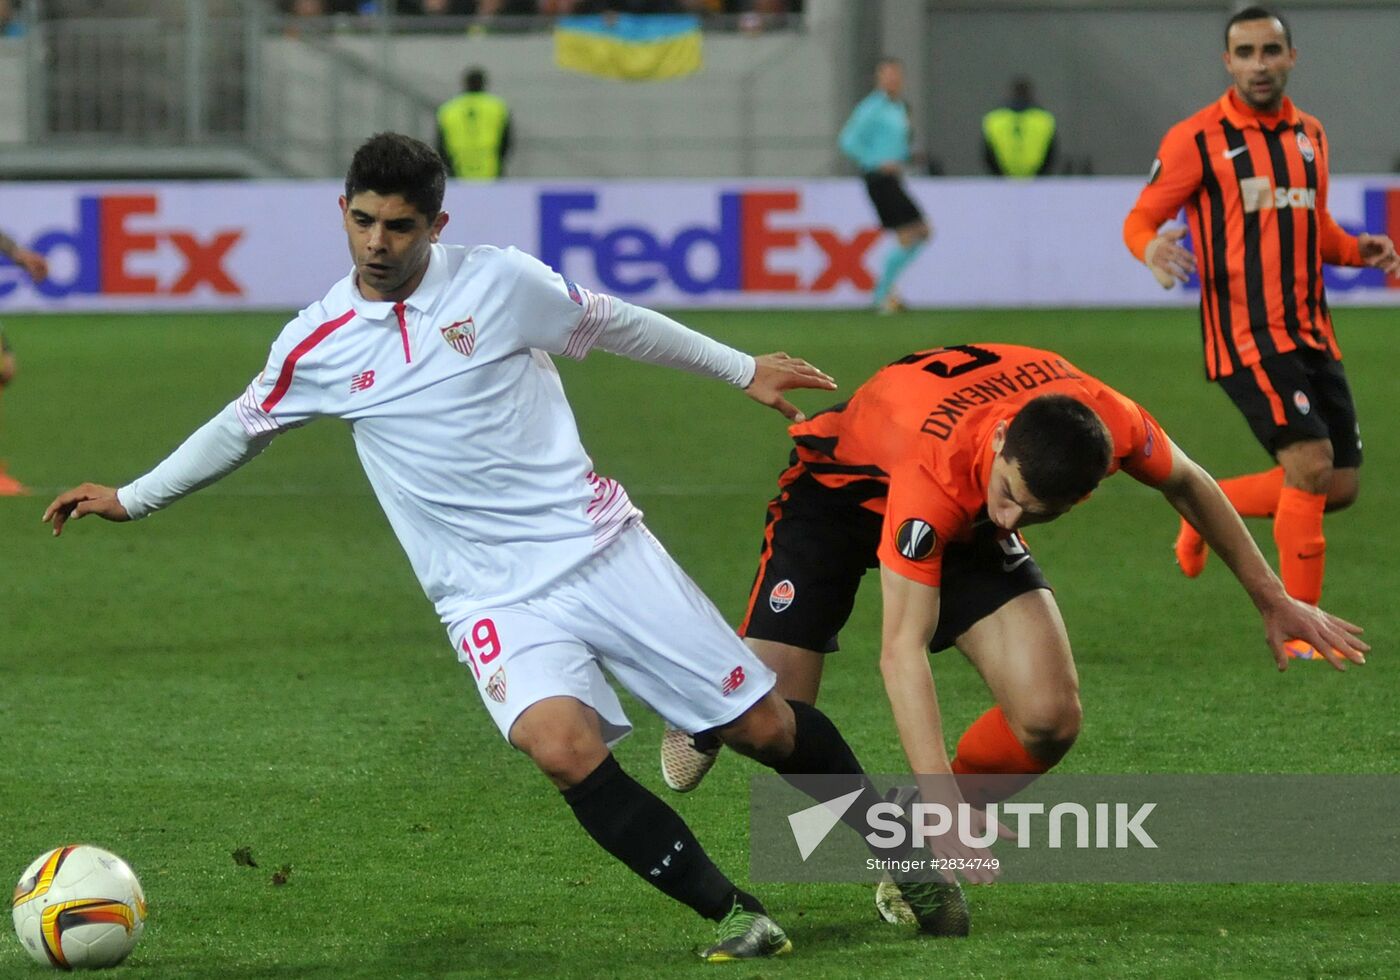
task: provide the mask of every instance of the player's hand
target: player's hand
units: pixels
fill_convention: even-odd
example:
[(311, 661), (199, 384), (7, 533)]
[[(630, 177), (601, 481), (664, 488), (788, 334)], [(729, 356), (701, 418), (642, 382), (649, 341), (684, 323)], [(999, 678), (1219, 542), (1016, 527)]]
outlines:
[(109, 521), (124, 522), (132, 519), (119, 501), (115, 488), (89, 483), (84, 483), (57, 496), (47, 507), (42, 518), (43, 522), (52, 524), (52, 535), (59, 536), (65, 524), (71, 518), (75, 520), (92, 513)]
[(1312, 644), (1337, 670), (1346, 670), (1348, 661), (1357, 664), (1366, 664), (1365, 652), (1370, 650), (1370, 646), (1359, 638), (1362, 628), (1333, 615), (1315, 606), (1297, 600), (1285, 595), (1276, 605), (1263, 610), (1267, 638), (1279, 671), (1288, 669), (1289, 657), (1283, 645), (1290, 639), (1300, 639)]
[(797, 388), (833, 390), (838, 386), (830, 376), (803, 360), (780, 352), (755, 357), (755, 373), (752, 381), (744, 390), (745, 394), (761, 404), (774, 408), (790, 420), (796, 422), (805, 421), (805, 415), (783, 397), (782, 392)]
[(1186, 283), (1195, 269), (1195, 256), (1180, 243), (1187, 233), (1187, 228), (1179, 227), (1162, 232), (1147, 245), (1144, 256), (1145, 263), (1163, 289), (1170, 289), (1176, 282)]
[(1361, 256), (1366, 265), (1380, 270), (1393, 277), (1400, 278), (1400, 257), (1393, 242), (1388, 236), (1375, 234), (1363, 233), (1357, 236)]
[[(986, 836), (988, 825), (985, 807), (968, 805), (956, 787), (956, 782), (950, 775), (916, 776), (920, 800), (931, 805), (940, 805), (952, 816), (951, 825), (944, 832), (932, 834), (938, 827), (937, 809), (924, 818), (925, 846), (941, 864), (935, 866), (944, 879), (950, 883), (961, 877), (972, 884), (990, 884), (1000, 876), (999, 864), (989, 848), (976, 846), (964, 842), (958, 831), (960, 809), (968, 815), (968, 834), (979, 839)], [(995, 839), (1015, 841), (1015, 833), (999, 821), (995, 828)]]
[(27, 272), (33, 281), (37, 282), (46, 278), (48, 274), (48, 263), (42, 255), (27, 249), (21, 249), (14, 255), (13, 260)]
[(887, 161), (879, 165), (878, 170), (884, 173), (899, 176), (902, 172), (903, 168), (901, 163), (897, 161)]

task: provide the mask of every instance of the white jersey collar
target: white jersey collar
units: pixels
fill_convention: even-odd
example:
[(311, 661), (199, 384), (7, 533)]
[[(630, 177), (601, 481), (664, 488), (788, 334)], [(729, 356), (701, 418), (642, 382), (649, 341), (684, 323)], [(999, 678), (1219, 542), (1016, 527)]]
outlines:
[[(445, 248), (440, 244), (433, 244), (430, 248), (428, 266), (423, 279), (416, 290), (404, 301), (405, 305), (420, 313), (425, 312), (432, 307), (449, 280)], [(351, 304), (358, 316), (365, 320), (376, 321), (394, 318), (395, 303), (391, 301), (372, 301), (365, 298), (359, 290), (357, 277), (352, 269), (351, 280)]]

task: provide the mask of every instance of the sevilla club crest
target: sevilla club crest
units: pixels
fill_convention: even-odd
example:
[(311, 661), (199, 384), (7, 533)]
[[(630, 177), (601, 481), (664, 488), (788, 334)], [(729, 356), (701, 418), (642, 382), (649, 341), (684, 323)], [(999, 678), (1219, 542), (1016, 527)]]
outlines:
[(440, 328), (441, 334), (450, 347), (465, 356), (470, 356), (474, 349), (476, 328), (472, 317), (468, 316), (464, 319)]
[(507, 696), (507, 687), (506, 676), (503, 668), (499, 668), (488, 680), (485, 689), (488, 696), (493, 700), (499, 703), (505, 703)]

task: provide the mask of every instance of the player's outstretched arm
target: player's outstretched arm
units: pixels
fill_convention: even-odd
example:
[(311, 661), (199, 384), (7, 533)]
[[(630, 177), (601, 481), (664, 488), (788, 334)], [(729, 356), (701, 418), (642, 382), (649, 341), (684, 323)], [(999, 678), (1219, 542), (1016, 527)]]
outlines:
[(753, 357), (688, 328), (661, 313), (612, 298), (610, 302), (614, 311), (595, 345), (600, 349), (646, 363), (667, 366), (726, 381), (743, 389), (752, 399), (777, 410), (793, 421), (802, 421), (805, 416), (782, 396), (784, 391), (799, 388), (836, 389), (836, 381), (804, 360), (782, 352)]
[(825, 390), (834, 390), (838, 385), (829, 375), (802, 359), (779, 352), (756, 356), (754, 378), (744, 390), (749, 397), (762, 404), (775, 409), (794, 422), (805, 421), (805, 415), (782, 396), (783, 391), (801, 388)]
[(70, 518), (76, 520), (92, 513), (106, 520), (117, 522), (129, 521), (131, 517), (118, 499), (116, 488), (90, 483), (84, 483), (58, 495), (47, 507), (42, 518), (43, 522), (51, 524), (54, 537), (60, 535), (65, 524)]
[(1309, 604), (1290, 598), (1259, 550), (1236, 511), (1210, 475), (1173, 444), (1173, 465), (1169, 478), (1158, 488), (1175, 509), (1201, 533), (1209, 545), (1225, 562), (1259, 610), (1278, 669), (1286, 670), (1289, 662), (1284, 643), (1291, 639), (1302, 639), (1316, 647), (1336, 669), (1344, 670), (1348, 661), (1363, 665), (1369, 645), (1359, 639), (1360, 628)]
[(111, 521), (137, 520), (219, 480), (259, 454), (281, 430), (272, 430), (253, 435), (247, 433), (237, 418), (237, 403), (233, 403), (195, 432), (175, 451), (146, 475), (119, 489), (87, 483), (59, 495), (44, 512), (43, 521), (53, 524), (53, 535), (58, 536), (69, 517), (80, 518), (91, 512)]
[[(880, 667), (899, 737), (924, 802), (946, 806), (953, 814), (965, 801), (952, 774), (951, 762), (947, 753), (933, 678), (928, 661), (927, 646), (936, 628), (940, 611), (940, 589), (910, 580), (881, 565), (883, 608), (882, 642)], [(988, 849), (965, 845), (955, 833), (934, 838), (929, 847), (939, 858), (964, 858), (962, 875), (971, 883), (990, 883), (998, 874), (990, 868)], [(974, 821), (984, 819), (979, 811), (974, 811)], [(1010, 833), (998, 826), (999, 835)], [(982, 825), (973, 828), (980, 835)]]

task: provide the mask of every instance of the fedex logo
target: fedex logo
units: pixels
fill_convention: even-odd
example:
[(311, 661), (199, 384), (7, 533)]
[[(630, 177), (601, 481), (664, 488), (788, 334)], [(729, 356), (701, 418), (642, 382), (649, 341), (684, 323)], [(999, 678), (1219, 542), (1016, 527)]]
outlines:
[[(1351, 234), (1367, 233), (1388, 235), (1393, 241), (1400, 242), (1400, 188), (1368, 189), (1363, 192), (1363, 206), (1364, 224), (1356, 225), (1346, 222), (1338, 222)], [(1378, 269), (1345, 269), (1324, 265), (1324, 285), (1330, 291), (1348, 291), (1358, 289), (1400, 288), (1400, 280), (1388, 277)]]
[[(622, 295), (643, 293), (664, 282), (691, 296), (712, 292), (829, 292), (845, 281), (863, 292), (875, 287), (863, 258), (881, 236), (880, 228), (862, 229), (848, 238), (825, 226), (782, 226), (773, 220), (776, 216), (801, 210), (798, 191), (745, 191), (721, 193), (716, 224), (681, 227), (668, 237), (637, 223), (599, 229), (588, 219), (598, 208), (598, 194), (587, 192), (542, 193), (540, 199), (541, 260), (562, 272), (569, 252), (586, 251), (593, 257), (597, 281), (609, 292)], [(774, 267), (773, 259), (813, 245), (822, 258), (815, 269), (801, 273)]]
[[(28, 243), (28, 247), (50, 259), (51, 277), (32, 286), (42, 295), (57, 299), (73, 294), (129, 295), (185, 295), (202, 286), (224, 295), (243, 295), (243, 287), (230, 275), (225, 265), (229, 253), (242, 237), (242, 230), (228, 229), (202, 234), (187, 229), (154, 227), (140, 220), (145, 216), (158, 216), (158, 198), (150, 192), (79, 197), (75, 227), (46, 230)], [(10, 294), (27, 279), (10, 261), (0, 259), (0, 299)], [(142, 260), (170, 267), (170, 273), (159, 276), (134, 270), (132, 260)], [(72, 258), (70, 275), (66, 277), (57, 271), (70, 265), (61, 259), (65, 252)]]

